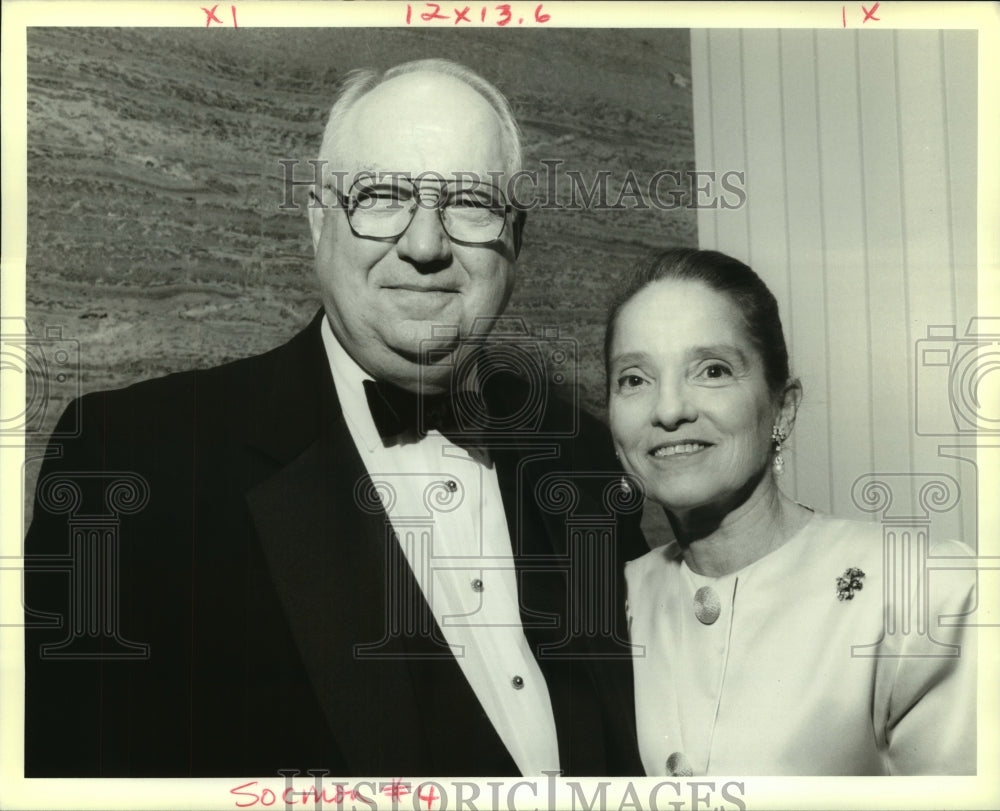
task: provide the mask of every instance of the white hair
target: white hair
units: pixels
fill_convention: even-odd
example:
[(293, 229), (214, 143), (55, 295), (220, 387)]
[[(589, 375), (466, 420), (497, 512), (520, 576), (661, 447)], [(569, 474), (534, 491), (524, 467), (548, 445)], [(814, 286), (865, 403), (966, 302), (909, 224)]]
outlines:
[(338, 159), (343, 159), (338, 154), (345, 122), (353, 106), (365, 95), (380, 85), (396, 77), (411, 73), (424, 72), (447, 76), (461, 81), (477, 92), (490, 106), (497, 115), (500, 126), (505, 165), (504, 169), (509, 178), (522, 167), (521, 133), (508, 100), (496, 87), (478, 74), (461, 64), (443, 58), (429, 58), (402, 63), (380, 73), (372, 69), (362, 69), (351, 71), (343, 82), (332, 107), (324, 131), (319, 153), (319, 159), (329, 162), (328, 167), (336, 171)]

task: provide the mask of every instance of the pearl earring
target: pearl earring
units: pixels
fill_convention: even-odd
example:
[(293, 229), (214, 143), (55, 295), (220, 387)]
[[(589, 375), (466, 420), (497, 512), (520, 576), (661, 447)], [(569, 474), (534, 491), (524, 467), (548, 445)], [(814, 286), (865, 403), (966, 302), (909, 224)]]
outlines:
[(784, 461), (782, 453), (782, 444), (787, 437), (786, 432), (776, 424), (772, 429), (771, 438), (774, 452), (773, 467), (776, 475), (782, 475), (784, 470)]

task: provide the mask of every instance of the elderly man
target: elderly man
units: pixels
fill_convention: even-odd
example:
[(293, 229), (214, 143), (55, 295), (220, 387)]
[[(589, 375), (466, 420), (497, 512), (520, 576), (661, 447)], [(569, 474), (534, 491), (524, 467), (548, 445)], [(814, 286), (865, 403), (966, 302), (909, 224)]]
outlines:
[[(521, 161), (518, 130), (503, 95), (468, 69), (442, 60), (423, 60), (378, 74), (352, 74), (331, 112), (320, 154), (327, 168), (308, 212), (324, 309), (308, 328), (280, 349), (215, 369), (180, 374), (82, 398), (82, 432), (42, 469), (27, 545), (26, 770), (29, 776), (202, 776), (275, 774), (282, 769), (326, 769), (340, 775), (639, 774), (632, 717), (630, 664), (618, 618), (617, 566), (646, 549), (632, 517), (605, 517), (614, 461), (604, 429), (506, 373), (480, 346), (510, 297), (524, 219), (507, 204), (504, 186)], [(596, 552), (610, 575), (581, 584), (580, 535), (572, 539), (557, 489), (568, 482), (603, 535)], [(75, 553), (73, 583), (36, 562)], [(115, 502), (120, 508), (112, 542), (91, 531)], [(609, 619), (596, 634), (580, 615), (594, 608)], [(525, 419), (525, 403), (541, 404)], [(45, 616), (67, 620), (56, 629)]]

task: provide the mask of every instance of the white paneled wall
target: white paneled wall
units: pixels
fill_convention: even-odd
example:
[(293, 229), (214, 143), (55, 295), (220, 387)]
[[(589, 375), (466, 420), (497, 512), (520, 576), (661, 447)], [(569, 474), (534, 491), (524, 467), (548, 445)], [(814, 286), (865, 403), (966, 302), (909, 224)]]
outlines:
[[(769, 285), (779, 301), (795, 374), (802, 378), (805, 394), (782, 486), (803, 503), (847, 517), (887, 518), (886, 511), (867, 512), (855, 481), (875, 473), (894, 494), (889, 514), (931, 518), (934, 539), (957, 536), (975, 546), (976, 474), (972, 451), (944, 449), (973, 442), (954, 415), (962, 362), (975, 354), (976, 341), (962, 339), (976, 309), (977, 35), (975, 31), (740, 30), (716, 29), (691, 32), (697, 169), (746, 172), (746, 203), (741, 209), (700, 209), (698, 222), (700, 247), (720, 249), (749, 263)], [(954, 326), (957, 340), (944, 336), (918, 345), (930, 328)]]

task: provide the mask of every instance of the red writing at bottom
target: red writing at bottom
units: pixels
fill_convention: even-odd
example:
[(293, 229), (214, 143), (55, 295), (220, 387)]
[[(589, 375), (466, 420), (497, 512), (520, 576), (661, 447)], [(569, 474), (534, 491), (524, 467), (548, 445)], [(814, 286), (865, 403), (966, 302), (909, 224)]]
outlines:
[[(229, 793), (238, 798), (234, 805), (239, 808), (258, 806), (269, 807), (279, 803), (286, 805), (309, 805), (315, 807), (328, 803), (342, 804), (346, 801), (357, 801), (375, 810), (379, 805), (373, 798), (378, 793), (395, 800), (413, 793), (409, 784), (396, 779), (389, 783), (380, 783), (377, 788), (374, 782), (362, 781), (349, 788), (344, 784), (337, 783), (319, 788), (314, 784), (301, 789), (288, 786), (281, 791), (275, 791), (267, 787), (258, 788), (259, 781), (251, 781), (231, 789)], [(442, 799), (431, 783), (429, 790), (418, 793), (418, 799), (426, 803), (427, 810), (433, 809), (433, 803)]]

